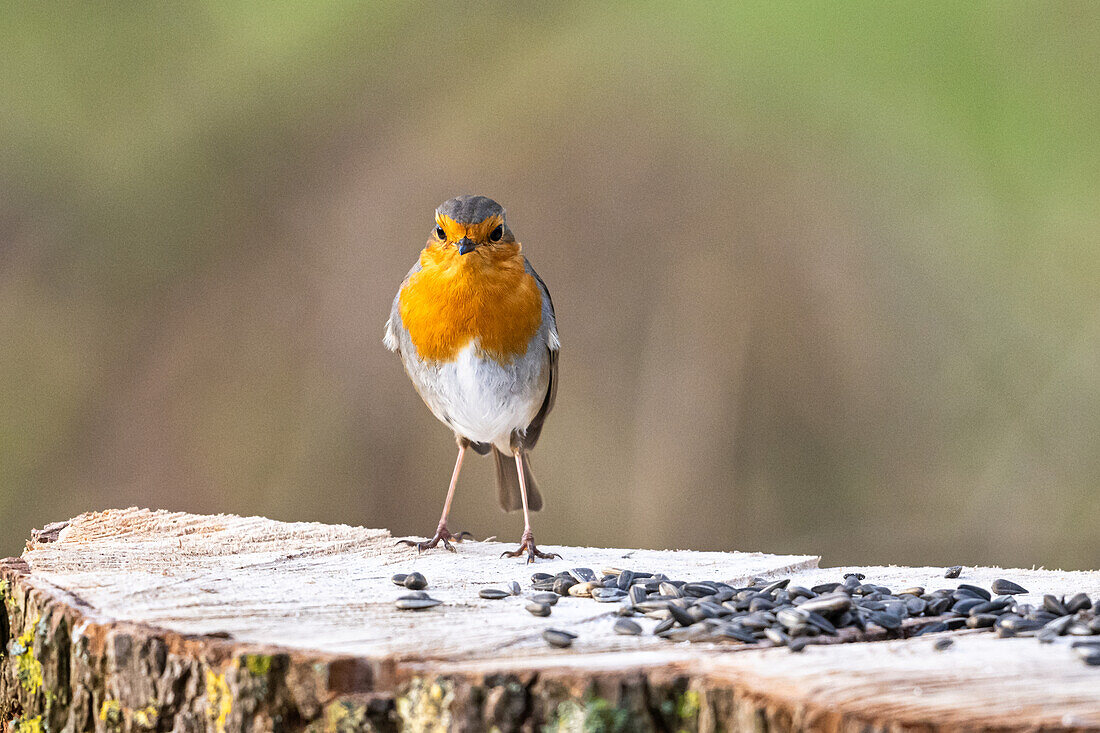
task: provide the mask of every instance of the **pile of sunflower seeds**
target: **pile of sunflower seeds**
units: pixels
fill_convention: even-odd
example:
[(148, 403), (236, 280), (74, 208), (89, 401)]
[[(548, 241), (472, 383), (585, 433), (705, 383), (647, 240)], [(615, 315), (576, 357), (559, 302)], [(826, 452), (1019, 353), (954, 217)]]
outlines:
[[(771, 581), (759, 577), (745, 587), (710, 581), (673, 580), (663, 574), (612, 568), (596, 574), (591, 568), (579, 567), (555, 574), (534, 573), (526, 610), (538, 617), (548, 617), (561, 597), (588, 598), (600, 603), (617, 603), (615, 634), (640, 635), (644, 628), (630, 617), (646, 617), (657, 621), (652, 634), (671, 641), (711, 642), (728, 641), (786, 647), (797, 653), (808, 644), (920, 635), (961, 629), (992, 630), (1000, 637), (1031, 636), (1046, 644), (1061, 636), (1100, 636), (1100, 600), (1094, 601), (1085, 593), (1063, 596), (1045, 595), (1041, 604), (1018, 603), (1015, 597), (1030, 591), (1008, 579), (996, 579), (988, 589), (966, 583), (930, 591), (918, 586), (898, 590), (868, 582), (862, 573), (846, 573), (841, 580), (807, 588), (791, 584), (791, 578)], [(442, 604), (423, 590), (429, 583), (421, 573), (393, 575), (392, 582), (415, 592), (397, 598), (396, 607), (403, 610), (425, 610)], [(1082, 639), (1071, 645), (1087, 664), (1100, 666), (1100, 640)], [(513, 580), (505, 589), (487, 587), (478, 590), (481, 599), (496, 600), (521, 595), (521, 586)], [(542, 637), (553, 647), (569, 647), (577, 635), (560, 629), (545, 629)], [(951, 647), (950, 638), (937, 641), (937, 652)], [(958, 577), (960, 568), (951, 568), (944, 577)]]
[[(1100, 600), (1094, 603), (1084, 592), (1068, 597), (1045, 596), (1041, 605), (1018, 603), (1014, 596), (1030, 592), (1016, 583), (1000, 578), (988, 589), (964, 583), (954, 588), (927, 590), (921, 586), (896, 590), (868, 582), (862, 573), (847, 573), (842, 580), (807, 588), (791, 584), (790, 578), (772, 581), (756, 579), (746, 587), (717, 582), (672, 580), (663, 574), (607, 568), (598, 575), (589, 568), (580, 567), (556, 574), (536, 573), (531, 577), (534, 591), (528, 610), (541, 616), (550, 615), (550, 596), (590, 598), (599, 603), (618, 603), (615, 633), (627, 635), (642, 634), (642, 626), (629, 617), (642, 616), (657, 620), (653, 634), (672, 641), (737, 641), (750, 644), (761, 643), (800, 651), (809, 643), (920, 635), (965, 628), (994, 630), (1000, 636), (1034, 636), (1047, 643), (1062, 635), (1083, 636), (1100, 635)], [(1076, 646), (1087, 663), (1100, 665), (1100, 640)]]

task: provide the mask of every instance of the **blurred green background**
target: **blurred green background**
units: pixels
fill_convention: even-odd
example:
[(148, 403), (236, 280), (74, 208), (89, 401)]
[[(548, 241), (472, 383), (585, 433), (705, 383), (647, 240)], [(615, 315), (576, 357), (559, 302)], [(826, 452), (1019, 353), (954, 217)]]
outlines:
[[(1097, 568), (1100, 548), (1100, 6), (1093, 3), (598, 4), (188, 3), (7, 5), (0, 32), (0, 554), (18, 554), (31, 528), (87, 510), (134, 505), (384, 526), (401, 535), (434, 529), (455, 455), (451, 435), (425, 409), (380, 337), (393, 294), (430, 232), (434, 206), (457, 193), (485, 193), (506, 205), (512, 227), (555, 297), (563, 343), (559, 400), (532, 460), (548, 505), (533, 521), (541, 543), (823, 553), (825, 563), (935, 563)], [(523, 522), (496, 509), (490, 460), (470, 461), (459, 486), (451, 527), (517, 541)]]

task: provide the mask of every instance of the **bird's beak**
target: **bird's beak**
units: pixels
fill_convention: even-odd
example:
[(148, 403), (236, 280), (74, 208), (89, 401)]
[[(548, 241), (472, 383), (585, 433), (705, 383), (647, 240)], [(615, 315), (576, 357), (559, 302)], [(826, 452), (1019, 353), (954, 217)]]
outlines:
[(466, 236), (457, 242), (458, 248), (460, 254), (464, 255), (475, 250), (476, 244)]

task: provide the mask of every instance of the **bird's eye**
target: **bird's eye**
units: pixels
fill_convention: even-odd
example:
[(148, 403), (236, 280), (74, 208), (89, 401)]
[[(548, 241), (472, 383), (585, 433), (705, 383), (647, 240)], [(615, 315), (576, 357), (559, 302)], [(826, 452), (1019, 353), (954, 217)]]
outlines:
[(438, 226), (435, 229), (435, 233), (437, 237), (441, 240), (446, 240), (446, 234), (442, 227)]
[(499, 225), (489, 233), (489, 240), (492, 242), (498, 242), (502, 239), (503, 233), (503, 229), (502, 225)]

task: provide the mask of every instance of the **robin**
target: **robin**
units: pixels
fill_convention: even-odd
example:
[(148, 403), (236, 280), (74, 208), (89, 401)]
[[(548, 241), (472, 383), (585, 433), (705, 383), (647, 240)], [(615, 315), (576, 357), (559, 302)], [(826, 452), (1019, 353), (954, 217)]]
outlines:
[(526, 455), (536, 444), (556, 397), (559, 342), (553, 305), (546, 286), (525, 257), (505, 219), (505, 209), (488, 197), (464, 195), (448, 200), (436, 209), (433, 229), (417, 263), (412, 267), (396, 295), (385, 331), (384, 345), (400, 354), (406, 372), (433, 415), (453, 430), (459, 450), (436, 534), (426, 541), (401, 540), (421, 551), (443, 544), (448, 550), (467, 533), (453, 536), (446, 523), (466, 449), (495, 458), (499, 503), (504, 511), (523, 510), (524, 528), (519, 549), (501, 555), (528, 559), (560, 557), (536, 548), (528, 512), (540, 510), (543, 503)]

